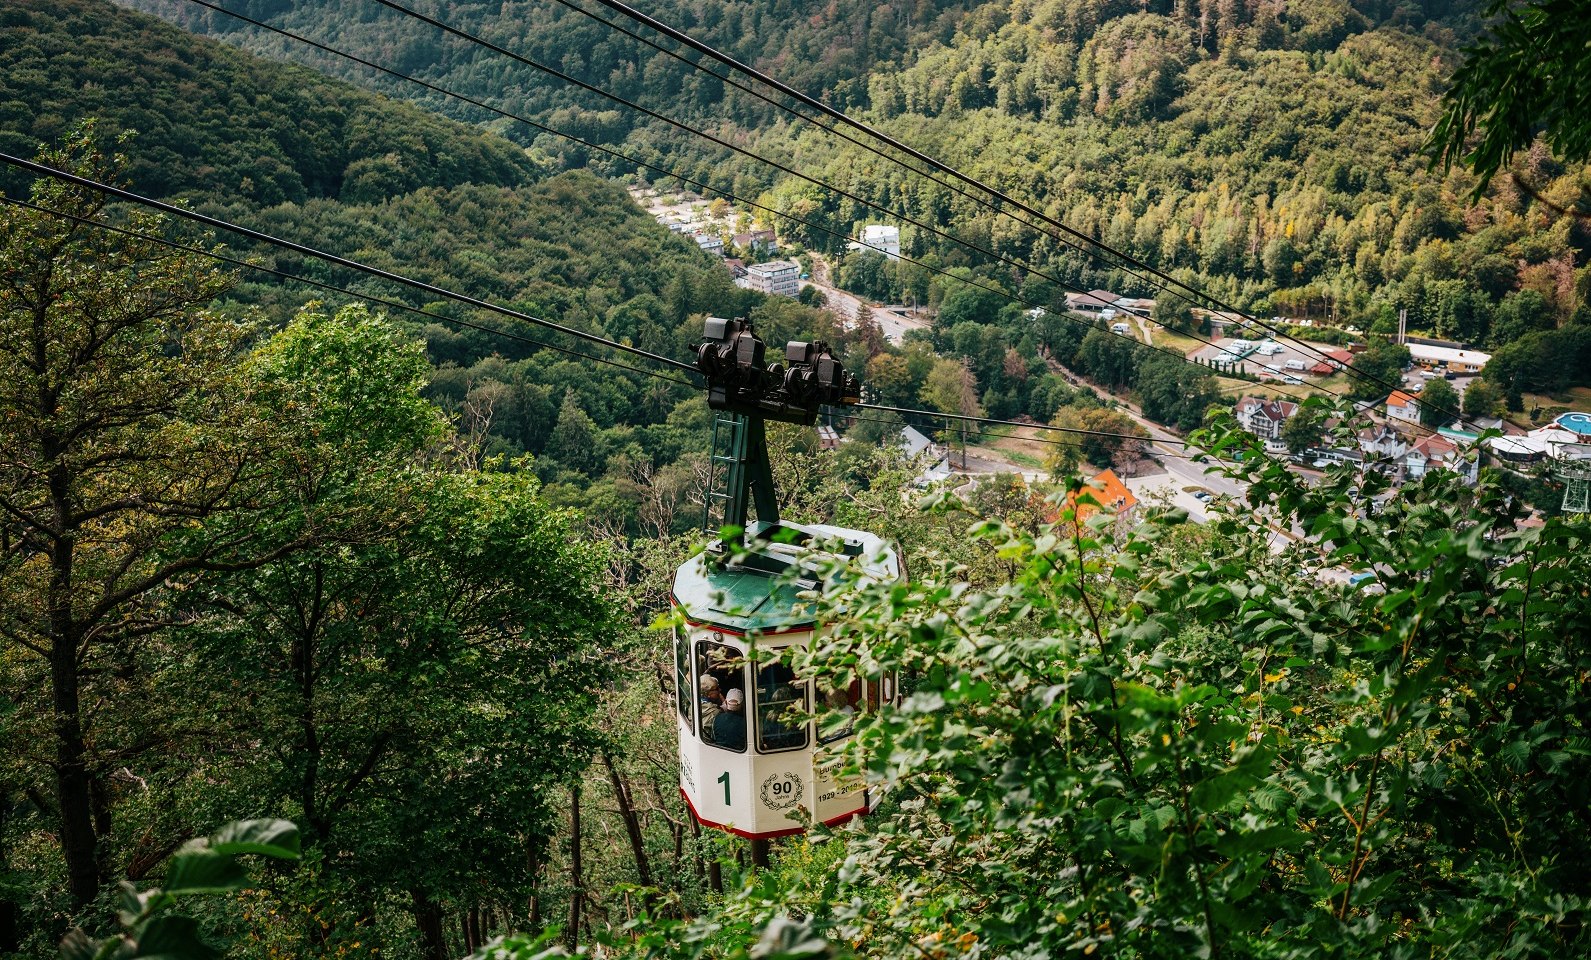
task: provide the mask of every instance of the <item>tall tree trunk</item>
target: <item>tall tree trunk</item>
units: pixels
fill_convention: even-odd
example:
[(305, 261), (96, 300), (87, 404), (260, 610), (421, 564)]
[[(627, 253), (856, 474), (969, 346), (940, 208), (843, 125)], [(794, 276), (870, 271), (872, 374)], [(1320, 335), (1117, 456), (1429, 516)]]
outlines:
[(76, 638), (59, 634), (51, 649), (51, 663), (56, 757), (55, 786), (59, 814), (60, 842), (67, 869), (69, 890), (74, 904), (80, 908), (93, 901), (99, 892), (101, 881), (97, 859), (99, 838), (94, 830), (90, 779), (81, 724)]
[(603, 758), (608, 769), (612, 789), (624, 823), (635, 862), (640, 885), (648, 887), (652, 886), (651, 872), (646, 852), (639, 818), (633, 806), (628, 785), (622, 778), (610, 754), (604, 750)]
[(410, 889), (415, 920), (420, 942), (422, 960), (450, 960), (447, 941), (443, 926), (443, 914), (440, 906), (429, 898), (422, 889)]
[(539, 834), (532, 834), (526, 838), (526, 850), (530, 885), (528, 908), (529, 917), (528, 928), (533, 933), (540, 933), (543, 924), (540, 886), (543, 869), (543, 853), (546, 840)]
[(693, 857), (696, 875), (698, 881), (702, 880), (705, 866), (704, 858), (701, 854), (699, 845), (701, 834), (700, 824), (692, 815), (689, 819), (693, 842), (693, 848), (697, 853)]
[(571, 893), (568, 924), (566, 935), (572, 947), (578, 945), (580, 925), (585, 894), (582, 873), (581, 845), (580, 796), (581, 785), (577, 780), (570, 788), (570, 799), (571, 834), (570, 847), (570, 871)]
[(652, 789), (657, 805), (657, 812), (667, 821), (672, 837), (672, 873), (674, 888), (678, 890), (683, 874), (683, 850), (685, 830), (684, 824), (674, 818), (668, 813), (661, 788), (655, 779), (649, 777), (648, 782)]

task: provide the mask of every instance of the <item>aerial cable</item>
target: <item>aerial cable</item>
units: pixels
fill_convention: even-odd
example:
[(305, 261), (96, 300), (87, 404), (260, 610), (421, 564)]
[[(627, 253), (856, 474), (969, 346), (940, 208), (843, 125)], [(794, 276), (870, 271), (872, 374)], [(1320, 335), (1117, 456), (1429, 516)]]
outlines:
[(314, 248), (141, 195), (134, 192), (0, 152), (0, 162), (35, 173), (71, 183), (213, 228), (237, 234), (256, 241), (280, 247), (336, 265), (477, 308), (550, 329), (594, 343), (693, 373), (698, 372), (693, 365), (509, 308), (498, 305)]
[[(874, 202), (804, 174), (786, 165), (729, 142), (710, 133), (656, 111), (456, 27), (391, 0), (375, 0), (375, 2), (432, 26), (448, 34), (478, 45), (537, 70), (751, 159), (762, 163), (791, 176), (889, 216), (896, 218), (1012, 267), (1027, 270), (1064, 288), (1086, 296), (1088, 292), (1068, 282), (1031, 266), (1026, 265), (916, 219), (890, 210)], [(1192, 338), (1240, 360), (1246, 359), (1236, 351), (1194, 334), (1187, 334)], [(1149, 349), (1158, 349), (1193, 365), (1199, 366), (1181, 354), (1155, 347), (1151, 344)], [(1284, 370), (1254, 361), (1250, 361), (1274, 373), (1285, 375)], [(1136, 338), (1112, 333), (1134, 344), (1141, 344)], [(1302, 401), (1296, 395), (1284, 394), (1297, 401)], [(1327, 389), (1328, 394), (1341, 395)]]
[[(581, 7), (572, 0), (553, 0), (561, 5), (772, 106), (777, 109), (903, 168), (974, 203), (1032, 229), (1087, 257), (1103, 260), (1099, 250), (1086, 247), (1074, 240), (1046, 230), (1029, 220), (1022, 219), (997, 203), (936, 176), (932, 171), (914, 165), (881, 150), (876, 146), (780, 102), (753, 88), (737, 82), (732, 77), (723, 75), (617, 23), (606, 19)], [(1148, 279), (1133, 271), (1134, 264), (1105, 261), (1107, 266), (1124, 270), (1136, 280), (1152, 288), (1169, 294), (1193, 306), (1203, 306), (1205, 302), (1215, 302), (1213, 297), (1194, 291), (1199, 301), (1172, 290), (1169, 284)], [(1106, 307), (1114, 305), (1092, 294), (1074, 290)]]
[[(258, 271), (359, 300), (428, 317), (436, 320), (594, 361), (677, 384), (695, 386), (686, 381), (590, 354), (583, 353), (506, 331), (452, 318), (396, 301), (322, 282), (258, 263), (36, 204), (0, 194), (1, 202), (111, 233), (156, 244), (231, 265)], [(1101, 431), (987, 418), (974, 418), (928, 410), (890, 407), (863, 403), (850, 406), (900, 414), (954, 419), (1087, 436), (1187, 445), (1185, 441), (1170, 440)], [(884, 423), (889, 422), (847, 413), (841, 407), (840, 415), (853, 419)], [(1062, 441), (1025, 437), (1035, 442), (1066, 444)]]
[[(877, 146), (853, 136), (837, 126), (832, 126), (776, 100), (761, 92), (721, 74), (615, 22), (606, 19), (581, 7), (572, 0), (553, 0), (558, 4), (630, 38), (753, 97), (787, 114), (895, 164), (993, 212), (1004, 215), (1059, 242), (1064, 246), (1083, 255), (1099, 259), (1099, 253), (1084, 247), (1075, 241), (1043, 230), (1031, 222), (1017, 217), (986, 198), (936, 176), (932, 171), (913, 165), (880, 150)], [(1192, 305), (1202, 305), (1182, 294), (1171, 292), (1167, 284), (1150, 281), (1132, 271), (1126, 264), (1108, 263), (1113, 267), (1127, 269), (1129, 275), (1155, 289), (1167, 292)], [(1101, 298), (1083, 293), (1104, 306), (1113, 306)]]
[[(524, 117), (500, 109), (470, 97), (446, 89), (428, 82), (379, 65), (307, 38), (229, 10), (203, 0), (191, 1), (212, 10), (228, 15), (261, 28), (277, 33), (334, 55), (340, 56), (367, 67), (397, 78), (404, 79), (441, 94), (452, 97), (502, 116), (522, 122), (536, 129), (570, 140), (588, 148), (611, 155), (628, 162), (669, 175), (698, 187), (727, 197), (743, 204), (775, 214), (805, 225), (830, 235), (846, 239), (855, 240), (849, 236), (822, 225), (811, 222), (736, 196), (727, 192), (696, 181), (690, 178), (602, 146), (562, 132)], [(611, 98), (614, 96), (591, 86), (533, 62), (489, 43), (448, 27), (432, 19), (419, 14), (410, 14), (420, 19), (435, 24), (440, 28), (460, 35), (468, 39), (472, 39), (494, 50), (498, 50), (515, 59), (521, 60), (540, 69), (546, 70), (561, 78)], [(902, 256), (902, 259), (934, 272), (1002, 296), (1017, 302), (1032, 306), (1037, 306), (1026, 299), (1009, 294), (1002, 290), (982, 283), (955, 277), (942, 269), (930, 266), (907, 256)], [(1142, 344), (1134, 337), (1116, 334), (1112, 332), (1111, 336), (1118, 336), (1137, 346), (1147, 346), (1152, 350), (1176, 357), (1180, 360), (1193, 364), (1192, 360), (1179, 353), (1149, 344)], [(676, 121), (668, 121), (684, 129), (718, 142), (722, 142), (708, 135)], [(1229, 353), (1235, 353), (1194, 334), (1193, 339)], [(1014, 266), (1019, 266), (1008, 259), (1000, 257), (975, 245), (970, 246)], [(1062, 316), (1069, 321), (1093, 327), (1089, 322), (1063, 313)], [(747, 151), (741, 150), (746, 155), (782, 169), (787, 169)], [(926, 228), (952, 241), (966, 244), (956, 238), (925, 225)], [(1280, 395), (1301, 403), (1302, 398), (1284, 391), (1276, 391)], [(1275, 373), (1283, 373), (1279, 368), (1254, 361), (1258, 365)], [(1059, 285), (1080, 293), (1087, 293), (1056, 278)], [(409, 12), (400, 6), (383, 0), (377, 0), (402, 12)], [(828, 189), (835, 189), (810, 178), (803, 178)], [(640, 351), (645, 355), (671, 363), (678, 363)], [(641, 107), (635, 107), (643, 112), (652, 113)], [(621, 102), (628, 104), (623, 98), (616, 98)], [(885, 213), (877, 205), (869, 204)], [(867, 202), (853, 197), (858, 202)], [(637, 352), (632, 348), (622, 348)], [(1328, 395), (1335, 392), (1327, 390)], [(835, 190), (843, 195), (843, 191)], [(801, 176), (791, 171), (793, 175)]]
[[(1182, 282), (1149, 264), (1073, 228), (1017, 199), (966, 174), (845, 113), (721, 52), (715, 48), (618, 0), (594, 1), (723, 64), (734, 71), (755, 79), (831, 119), (874, 138), (940, 171), (1064, 232), (1191, 294), (1234, 314), (1324, 359), (1324, 352), (1282, 332), (1276, 327), (1207, 293)], [(1359, 374), (1361, 378), (1392, 390), (1402, 389), (1401, 384), (1395, 384), (1345, 363), (1342, 368)], [(1033, 227), (996, 205), (989, 207), (1026, 226)], [(1445, 416), (1454, 416), (1462, 424), (1462, 417), (1449, 411), (1439, 410)], [(912, 169), (897, 159), (889, 157), (907, 169)]]
[[(292, 32), (232, 11), (205, 0), (189, 0), (199, 5), (396, 78), (406, 80), (429, 90), (461, 101), (612, 157), (670, 177), (738, 203), (803, 225), (838, 239), (856, 241), (855, 237), (825, 225), (787, 213), (622, 152), (559, 130), (539, 122), (429, 82), (380, 65)], [(1044, 306), (981, 281), (961, 278), (944, 269), (903, 254), (900, 259), (934, 273), (994, 294), (1031, 308)], [(1180, 353), (1140, 342), (1136, 338), (1106, 330), (1109, 335), (1178, 359), (1196, 366), (1201, 366)], [(1092, 322), (1062, 312), (1062, 319), (1097, 330)], [(1277, 390), (1281, 395), (1301, 403), (1303, 397)], [(1282, 371), (1254, 361), (1274, 373)], [(1210, 341), (1194, 336), (1196, 340), (1212, 345)], [(1078, 292), (1076, 288), (1062, 282), (1061, 285)]]
[(342, 294), (352, 299), (412, 313), (455, 326), (469, 329), (588, 360), (673, 383), (695, 388), (695, 383), (593, 354), (585, 353), (507, 331), (453, 318), (397, 301), (341, 287), (254, 262), (70, 213), (49, 208), (0, 194), (1, 202), (108, 232), (165, 246), (172, 249), (209, 258), (216, 261), (269, 274), (285, 280), (301, 283), (329, 292)]

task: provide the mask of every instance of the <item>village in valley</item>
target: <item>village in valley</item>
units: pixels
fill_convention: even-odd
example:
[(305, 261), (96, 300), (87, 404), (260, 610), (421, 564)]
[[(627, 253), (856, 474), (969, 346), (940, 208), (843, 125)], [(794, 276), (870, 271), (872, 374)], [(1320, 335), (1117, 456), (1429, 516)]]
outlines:
[[(1066, 312), (1121, 337), (1177, 352), (1217, 373), (1235, 396), (1231, 411), (1239, 425), (1311, 483), (1335, 467), (1381, 473), (1395, 488), (1434, 471), (1449, 471), (1474, 485), (1484, 463), (1526, 474), (1544, 470), (1564, 478), (1564, 510), (1588, 511), (1586, 474), (1591, 474), (1591, 413), (1562, 410), (1543, 420), (1540, 407), (1525, 416), (1458, 415), (1463, 397), (1492, 357), (1461, 343), (1400, 333), (1390, 339), (1409, 351), (1399, 384), (1381, 397), (1355, 402), (1348, 431), (1337, 416), (1312, 416), (1296, 401), (1309, 396), (1336, 397), (1358, 369), (1354, 359), (1379, 337), (1358, 329), (1278, 316), (1265, 325), (1235, 313), (1193, 308), (1190, 314), (1201, 335), (1167, 328), (1154, 319), (1157, 300), (1094, 289), (1065, 293)], [(784, 247), (775, 229), (725, 201), (636, 187), (631, 196), (662, 224), (720, 260), (740, 287), (776, 296), (806, 297), (833, 310), (843, 324), (868, 311), (888, 341), (898, 345), (908, 331), (930, 329), (933, 311), (916, 305), (873, 303), (830, 283), (831, 265), (800, 247)], [(1221, 464), (1207, 456), (1184, 456), (1179, 437), (1137, 411), (1125, 397), (1107, 399), (1146, 430), (1140, 456), (1099, 469), (1089, 480), (1122, 527), (1131, 524), (1142, 502), (1153, 500), (1180, 506), (1201, 522), (1220, 498), (1241, 497), (1245, 485), (1224, 475)], [(900, 445), (910, 459), (923, 465), (915, 486), (920, 490), (939, 484), (971, 490), (995, 475), (1015, 475), (1032, 484), (1051, 479), (1028, 444), (1008, 430), (969, 444), (938, 441), (909, 424), (901, 429)], [(872, 251), (891, 261), (901, 260), (901, 235), (898, 227), (869, 223), (847, 247), (852, 251)], [(845, 440), (833, 426), (819, 427), (821, 447), (832, 449)], [(1443, 384), (1441, 406), (1422, 402), (1423, 391), (1436, 380)], [(1036, 323), (1047, 311), (1039, 306), (1025, 312)], [(1279, 530), (1278, 545), (1298, 536)], [(1276, 328), (1292, 331), (1286, 338), (1268, 336)], [(1068, 382), (1084, 382), (1068, 370)]]

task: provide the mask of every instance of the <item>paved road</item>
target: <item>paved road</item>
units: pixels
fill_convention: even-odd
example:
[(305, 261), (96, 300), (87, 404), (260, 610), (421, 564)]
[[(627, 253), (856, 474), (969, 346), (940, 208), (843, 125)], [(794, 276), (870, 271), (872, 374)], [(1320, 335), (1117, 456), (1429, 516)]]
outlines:
[[(824, 294), (828, 306), (837, 312), (847, 324), (854, 319), (863, 299), (829, 284), (828, 263), (814, 256), (814, 273), (812, 279), (801, 282), (803, 287), (814, 287)], [(874, 318), (879, 325), (887, 341), (900, 345), (906, 332), (913, 329), (926, 329), (932, 324), (926, 319), (914, 319), (893, 314), (881, 305), (866, 302)]]
[(1141, 330), (1146, 344), (1153, 345), (1152, 335), (1148, 320), (1134, 315), (1134, 319), (1138, 328)]

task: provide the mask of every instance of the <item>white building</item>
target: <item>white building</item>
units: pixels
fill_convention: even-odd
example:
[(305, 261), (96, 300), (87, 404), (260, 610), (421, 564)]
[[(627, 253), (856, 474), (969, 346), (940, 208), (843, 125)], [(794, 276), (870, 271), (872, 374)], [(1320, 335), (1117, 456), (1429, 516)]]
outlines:
[(1111, 310), (1114, 316), (1115, 304), (1123, 297), (1110, 291), (1096, 289), (1085, 293), (1068, 293), (1064, 296), (1067, 307), (1071, 311), (1082, 312), (1101, 313), (1107, 310)]
[(701, 250), (722, 257), (724, 249), (724, 242), (720, 237), (708, 234), (697, 234), (694, 238)]
[(1375, 424), (1358, 431), (1359, 446), (1368, 458), (1379, 461), (1394, 461), (1402, 459), (1408, 451), (1408, 444), (1403, 436), (1386, 424)]
[(1491, 359), (1490, 355), (1483, 352), (1415, 343), (1410, 342), (1407, 346), (1414, 362), (1429, 368), (1440, 368), (1458, 374), (1468, 374), (1479, 373)]
[(777, 260), (753, 265), (747, 268), (747, 284), (749, 288), (763, 293), (794, 298), (799, 293), (799, 276), (802, 269), (797, 262), (785, 260)]
[(1284, 451), (1287, 445), (1281, 440), (1282, 428), (1286, 421), (1296, 413), (1297, 405), (1290, 402), (1249, 397), (1243, 397), (1235, 407), (1236, 417), (1244, 429), (1265, 441), (1267, 451), (1277, 453)]
[(1402, 422), (1417, 425), (1421, 422), (1420, 410), (1418, 402), (1413, 396), (1400, 390), (1394, 390), (1387, 399), (1387, 418)]
[(1418, 479), (1428, 472), (1438, 469), (1444, 469), (1459, 473), (1466, 483), (1474, 484), (1478, 476), (1478, 458), (1468, 455), (1453, 442), (1440, 436), (1433, 435), (1421, 439), (1410, 448), (1404, 459), (1406, 477), (1411, 480)]
[(887, 225), (868, 225), (863, 228), (861, 240), (848, 243), (847, 247), (852, 250), (870, 249), (884, 255), (891, 260), (900, 260), (901, 249), (899, 228)]

